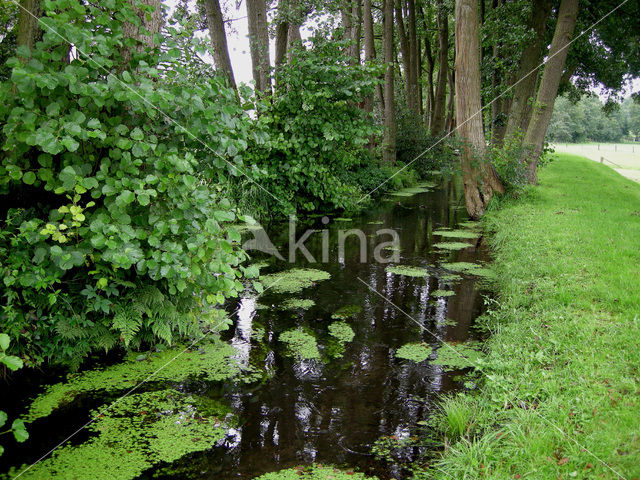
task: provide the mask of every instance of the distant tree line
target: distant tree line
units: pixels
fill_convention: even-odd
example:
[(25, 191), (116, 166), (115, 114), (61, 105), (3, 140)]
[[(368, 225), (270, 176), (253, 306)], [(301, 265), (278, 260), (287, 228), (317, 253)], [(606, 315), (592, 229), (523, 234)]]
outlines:
[(566, 96), (562, 96), (557, 98), (547, 135), (547, 139), (552, 142), (580, 143), (585, 142), (609, 142), (640, 141), (640, 102), (636, 101), (631, 97), (626, 99), (618, 106), (611, 108), (602, 103), (598, 96), (586, 96), (575, 102)]

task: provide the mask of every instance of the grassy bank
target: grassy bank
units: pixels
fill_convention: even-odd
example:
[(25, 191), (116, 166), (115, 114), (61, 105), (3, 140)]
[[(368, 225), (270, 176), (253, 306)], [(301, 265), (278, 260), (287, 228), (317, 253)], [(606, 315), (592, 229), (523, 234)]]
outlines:
[(476, 395), (461, 397), (448, 404), (447, 413), (458, 423), (462, 417), (464, 427), (449, 430), (463, 435), (450, 439), (445, 455), (434, 469), (436, 478), (549, 479), (640, 478), (640, 186), (606, 167), (580, 157), (563, 154), (540, 173), (540, 185), (518, 200), (504, 202), (486, 216), (498, 274), (497, 287), (499, 306), (484, 320), (492, 335), (486, 344), (485, 379)]

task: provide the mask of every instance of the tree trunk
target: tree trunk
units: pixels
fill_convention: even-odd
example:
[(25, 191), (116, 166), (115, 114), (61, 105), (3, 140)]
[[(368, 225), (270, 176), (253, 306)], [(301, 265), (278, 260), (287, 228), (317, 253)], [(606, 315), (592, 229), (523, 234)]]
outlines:
[(271, 87), (269, 71), (270, 67), (269, 52), (269, 44), (266, 11), (266, 4), (265, 0), (247, 0), (246, 4), (248, 16), (248, 25), (253, 76), (256, 86), (257, 93), (266, 94), (271, 94)]
[(293, 52), (292, 47), (302, 45), (302, 41), (300, 31), (300, 27), (303, 22), (301, 19), (306, 15), (302, 12), (299, 0), (289, 0), (290, 17), (287, 38), (288, 43), (287, 46), (287, 61), (291, 63), (293, 56)]
[(538, 78), (538, 72), (537, 68), (541, 60), (544, 44), (545, 26), (551, 11), (551, 4), (549, 0), (534, 0), (530, 22), (530, 27), (535, 33), (534, 39), (524, 48), (516, 76), (514, 89), (504, 137), (509, 138), (520, 132), (525, 133), (531, 117), (532, 109), (531, 101), (535, 95)]
[(21, 8), (19, 9), (18, 20), (16, 46), (25, 46), (32, 50), (38, 40), (39, 41), (42, 35), (42, 30), (39, 25), (38, 19), (42, 16), (42, 10), (40, 0), (21, 0), (20, 3)]
[(395, 18), (400, 48), (400, 53), (403, 69), (403, 75), (405, 87), (405, 93), (406, 103), (409, 108), (412, 103), (410, 80), (411, 60), (409, 42), (406, 32), (405, 27), (402, 9), (402, 0), (395, 0)]
[(537, 165), (543, 146), (544, 139), (551, 117), (560, 82), (563, 74), (564, 67), (577, 17), (579, 0), (561, 0), (556, 27), (549, 52), (548, 60), (545, 65), (531, 119), (524, 138), (524, 145), (527, 149), (527, 178), (530, 183), (537, 184)]
[(456, 87), (455, 98), (458, 134), (464, 142), (461, 160), (466, 207), (471, 218), (478, 218), (482, 216), (494, 192), (502, 193), (504, 189), (493, 167), (485, 161), (486, 148), (481, 110), (480, 44), (479, 39), (478, 6), (477, 0), (456, 0), (455, 9)]
[(288, 44), (289, 16), (289, 8), (287, 0), (279, 0), (278, 5), (278, 22), (276, 26), (275, 55), (274, 63), (275, 67), (275, 79), (276, 89), (280, 86), (279, 84), (278, 71), (285, 62), (286, 58)]
[(429, 131), (431, 128), (431, 123), (433, 107), (435, 102), (434, 98), (433, 77), (434, 70), (435, 68), (430, 39), (428, 33), (425, 37), (425, 57), (427, 65), (426, 73), (427, 79), (427, 96), (426, 100), (427, 106), (425, 110), (424, 122)]
[[(375, 47), (374, 40), (373, 21), (371, 7), (371, 0), (364, 0), (363, 9), (364, 52), (365, 62), (373, 62), (375, 59)], [(364, 110), (368, 113), (373, 112), (373, 106), (374, 100), (372, 96), (365, 99), (364, 104)]]
[(438, 0), (437, 8), (439, 53), (438, 54), (438, 70), (436, 88), (430, 127), (431, 135), (434, 136), (441, 135), (445, 128), (445, 119), (446, 95), (448, 76), (448, 48), (449, 50), (448, 39), (449, 34), (448, 27), (448, 15), (443, 0)]
[(395, 163), (396, 151), (396, 136), (394, 94), (394, 21), (393, 17), (394, 13), (393, 0), (383, 0), (383, 43), (385, 70), (384, 109), (384, 126), (383, 153), (383, 160), (388, 163)]
[(416, 115), (420, 115), (419, 94), (418, 90), (419, 69), (419, 51), (416, 27), (416, 11), (415, 0), (408, 0), (407, 4), (408, 12), (408, 37), (410, 62), (409, 79), (409, 86), (410, 100), (409, 107)]
[[(135, 48), (136, 52), (140, 52), (146, 47), (153, 47), (153, 35), (160, 32), (163, 20), (161, 0), (138, 0), (140, 1), (128, 0), (132, 6), (135, 13), (141, 20), (141, 25), (137, 26), (129, 22), (124, 22), (123, 27), (123, 32), (124, 38), (134, 38), (139, 42)], [(130, 48), (123, 48), (123, 65), (125, 68), (132, 59), (133, 53)], [(147, 5), (155, 7), (152, 13), (148, 13), (140, 8), (135, 6), (137, 4)], [(150, 33), (142, 33), (142, 28)]]
[(228, 83), (231, 88), (236, 89), (236, 84), (230, 59), (223, 17), (220, 5), (219, 0), (205, 0), (204, 3), (211, 42), (213, 50), (213, 59), (216, 67), (227, 79)]
[(448, 79), (449, 91), (447, 107), (447, 115), (445, 123), (445, 128), (447, 133), (453, 132), (455, 125), (455, 105), (454, 101), (455, 95), (455, 73), (453, 70), (449, 70)]

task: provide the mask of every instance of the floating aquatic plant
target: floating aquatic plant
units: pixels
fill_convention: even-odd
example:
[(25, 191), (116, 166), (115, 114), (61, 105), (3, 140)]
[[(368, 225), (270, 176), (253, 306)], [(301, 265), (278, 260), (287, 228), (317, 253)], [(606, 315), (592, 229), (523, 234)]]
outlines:
[(347, 305), (342, 307), (332, 314), (331, 317), (333, 319), (345, 319), (349, 318), (358, 314), (362, 311), (362, 307), (359, 305)]
[(440, 243), (435, 243), (432, 245), (436, 248), (446, 250), (459, 250), (467, 248), (472, 246), (471, 244), (464, 242), (438, 242)]
[(349, 470), (340, 470), (330, 466), (314, 465), (312, 466), (302, 466), (268, 473), (254, 479), (255, 480), (370, 480), (376, 480), (376, 477), (367, 477), (363, 474)]
[(395, 356), (398, 358), (409, 360), (417, 363), (422, 362), (430, 356), (431, 352), (431, 347), (426, 344), (422, 343), (410, 343), (402, 346), (395, 352)]
[(402, 265), (396, 265), (394, 266), (388, 266), (386, 269), (387, 272), (394, 274), (406, 276), (419, 277), (423, 277), (428, 275), (428, 270), (425, 268), (412, 266)]
[(455, 238), (474, 239), (479, 237), (479, 233), (467, 230), (443, 230), (441, 229), (433, 231), (433, 234), (448, 238)]
[(376, 221), (372, 221), (366, 222), (370, 225), (382, 225), (384, 222), (381, 220), (374, 220)]
[(90, 414), (95, 420), (86, 428), (97, 435), (78, 445), (65, 445), (59, 448), (49, 457), (28, 469), (14, 468), (9, 473), (10, 479), (19, 474), (21, 479), (32, 480), (63, 478), (78, 480), (93, 480), (102, 475), (114, 480), (129, 480), (140, 476), (144, 471), (161, 462), (173, 462), (190, 453), (206, 450), (225, 437), (226, 431), (220, 420), (230, 413), (230, 408), (203, 397), (193, 396), (171, 389), (133, 394), (112, 403), (108, 408), (102, 408)]
[(444, 263), (440, 266), (448, 270), (456, 272), (460, 272), (481, 277), (490, 278), (496, 277), (494, 271), (489, 268), (485, 267), (481, 264), (466, 262), (455, 262), (453, 263)]
[(315, 301), (310, 299), (301, 299), (294, 298), (286, 300), (283, 304), (281, 308), (288, 310), (294, 310), (301, 309), (305, 310), (310, 308), (315, 305)]
[(347, 343), (352, 341), (355, 336), (353, 329), (344, 321), (337, 321), (330, 324), (328, 328), (329, 334), (337, 339), (341, 343)]
[(463, 278), (459, 275), (451, 273), (445, 273), (447, 274), (443, 274), (438, 277), (439, 279), (445, 282), (452, 282), (457, 281), (462, 279)]
[(478, 342), (469, 342), (457, 344), (447, 342), (438, 348), (437, 353), (437, 358), (430, 363), (443, 366), (448, 370), (456, 370), (475, 366), (483, 359), (483, 354), (477, 350)]
[(328, 272), (316, 269), (291, 269), (286, 271), (265, 275), (260, 277), (260, 281), (263, 283), (265, 290), (268, 289), (276, 293), (295, 293), (311, 286), (320, 281), (329, 279), (331, 276)]
[(429, 294), (433, 297), (447, 297), (454, 296), (455, 292), (451, 290), (444, 290), (438, 289), (433, 291)]
[(288, 355), (304, 359), (319, 359), (320, 355), (315, 337), (299, 328), (295, 328), (286, 331), (280, 334), (279, 340), (287, 345), (288, 349)]
[(221, 341), (207, 341), (192, 350), (180, 345), (163, 351), (144, 354), (131, 354), (123, 362), (101, 369), (91, 370), (69, 376), (67, 381), (49, 386), (44, 393), (35, 398), (28, 409), (25, 420), (32, 421), (47, 416), (60, 407), (69, 403), (83, 393), (99, 391), (111, 392), (130, 388), (147, 379), (153, 374), (153, 382), (172, 381), (180, 381), (197, 376), (213, 381), (225, 380), (234, 376), (240, 372), (240, 367), (232, 357), (238, 352), (230, 345)]

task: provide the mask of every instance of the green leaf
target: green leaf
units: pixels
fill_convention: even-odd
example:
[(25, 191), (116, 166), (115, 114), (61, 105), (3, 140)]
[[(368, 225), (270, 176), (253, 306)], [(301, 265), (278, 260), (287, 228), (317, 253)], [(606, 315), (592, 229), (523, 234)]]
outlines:
[(79, 144), (76, 140), (69, 136), (65, 136), (61, 141), (61, 143), (67, 150), (71, 152), (75, 152), (78, 148)]
[(116, 198), (116, 203), (121, 206), (127, 205), (131, 203), (135, 200), (135, 195), (132, 191), (128, 190), (123, 190)]
[(1, 348), (4, 352), (5, 351), (9, 348), (10, 342), (10, 338), (7, 334), (1, 333), (0, 336), (0, 350)]
[(26, 441), (30, 437), (27, 431), (23, 420), (17, 418), (12, 424), (12, 428), (14, 436), (17, 442), (22, 443)]
[(0, 411), (0, 428), (4, 426), (8, 418), (7, 414), (3, 411)]
[(143, 140), (144, 136), (144, 135), (141, 129), (137, 127), (131, 131), (130, 136), (133, 140), (138, 141), (139, 141)]
[(60, 107), (59, 103), (54, 101), (47, 106), (46, 111), (47, 115), (53, 117), (57, 116), (58, 115), (60, 111)]
[(19, 369), (23, 367), (23, 362), (19, 357), (13, 356), (3, 356), (5, 357), (0, 357), (0, 362), (5, 364), (9, 369), (14, 371)]
[(27, 185), (31, 185), (35, 182), (36, 178), (36, 176), (34, 172), (28, 171), (30, 172), (25, 172), (22, 178), (23, 182), (27, 184)]

